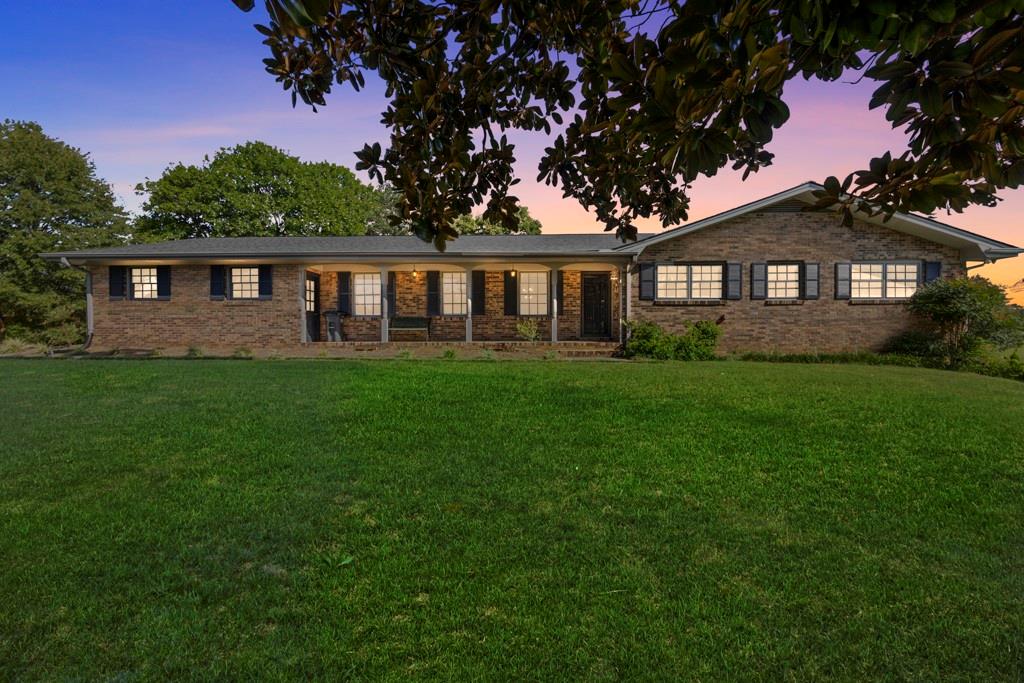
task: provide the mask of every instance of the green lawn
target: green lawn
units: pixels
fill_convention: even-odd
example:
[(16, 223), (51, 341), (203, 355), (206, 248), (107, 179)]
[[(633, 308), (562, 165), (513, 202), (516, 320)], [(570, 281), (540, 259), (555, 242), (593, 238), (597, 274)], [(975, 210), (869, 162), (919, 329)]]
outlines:
[(801, 680), (1022, 680), (1024, 664), (1024, 384), (949, 372), (881, 367), (739, 363), (160, 361), (3, 361), (0, 371), (0, 679), (324, 678)]

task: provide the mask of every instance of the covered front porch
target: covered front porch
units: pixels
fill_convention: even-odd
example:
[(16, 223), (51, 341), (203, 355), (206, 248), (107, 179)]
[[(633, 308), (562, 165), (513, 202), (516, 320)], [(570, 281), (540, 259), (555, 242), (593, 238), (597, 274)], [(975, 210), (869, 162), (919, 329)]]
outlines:
[(302, 287), (304, 316), (303, 342), (312, 344), (415, 342), (617, 342), (622, 340), (627, 270), (624, 262), (501, 261), (466, 263), (455, 260), (448, 262), (338, 262), (306, 266)]

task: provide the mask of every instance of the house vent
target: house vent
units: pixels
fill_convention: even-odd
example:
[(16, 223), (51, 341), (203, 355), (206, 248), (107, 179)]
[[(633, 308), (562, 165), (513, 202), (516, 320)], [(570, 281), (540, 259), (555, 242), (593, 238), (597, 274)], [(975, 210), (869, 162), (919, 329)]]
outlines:
[(758, 210), (759, 212), (768, 213), (794, 213), (803, 211), (805, 207), (811, 206), (809, 204), (798, 199), (791, 199), (789, 200), (781, 201)]

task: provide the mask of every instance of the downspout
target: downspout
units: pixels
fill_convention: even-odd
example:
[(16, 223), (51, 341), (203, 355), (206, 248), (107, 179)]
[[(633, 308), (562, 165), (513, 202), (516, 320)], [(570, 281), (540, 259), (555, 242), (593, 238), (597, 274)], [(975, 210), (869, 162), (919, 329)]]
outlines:
[(87, 321), (87, 336), (85, 341), (81, 346), (79, 350), (85, 352), (92, 343), (94, 332), (93, 299), (92, 286), (92, 275), (89, 270), (81, 266), (76, 266), (70, 263), (65, 256), (60, 259), (61, 266), (78, 270), (85, 274), (86, 307)]

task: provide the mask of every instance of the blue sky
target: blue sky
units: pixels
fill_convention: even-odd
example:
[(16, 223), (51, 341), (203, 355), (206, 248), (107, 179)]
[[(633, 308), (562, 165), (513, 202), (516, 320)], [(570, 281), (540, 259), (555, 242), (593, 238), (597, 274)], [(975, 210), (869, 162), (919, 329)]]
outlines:
[[(289, 97), (263, 70), (264, 47), (252, 24), (263, 17), (262, 8), (243, 14), (228, 0), (63, 0), (59, 2), (11, 2), (0, 4), (0, 82), (4, 83), (0, 117), (38, 121), (48, 133), (90, 153), (101, 176), (110, 182), (126, 207), (135, 211), (142, 200), (132, 192), (133, 185), (178, 161), (196, 163), (219, 148), (258, 138), (310, 161), (327, 160), (353, 167), (353, 152), (367, 142), (388, 140), (378, 117), (384, 106), (383, 87), (368, 78), (368, 88), (357, 95), (348, 87), (335, 90), (319, 114), (301, 105), (293, 110)], [(871, 156), (901, 148), (902, 134), (890, 130), (881, 111), (866, 110), (872, 84), (794, 82), (787, 86), (786, 97), (793, 116), (769, 148), (777, 154), (776, 163), (744, 182), (728, 169), (694, 184), (691, 219), (700, 218), (810, 179), (817, 180), (864, 167)], [(509, 135), (517, 145), (517, 170), (523, 181), (516, 191), (549, 232), (599, 230), (592, 217), (571, 200), (562, 199), (560, 190), (535, 184), (536, 164), (547, 141), (542, 136)], [(996, 209), (974, 208), (963, 214), (936, 218), (1016, 244), (1024, 244), (1024, 191), (1014, 191)], [(986, 274), (1005, 284), (1024, 277), (1024, 257), (984, 269)], [(656, 230), (660, 225), (653, 221), (643, 229)]]

